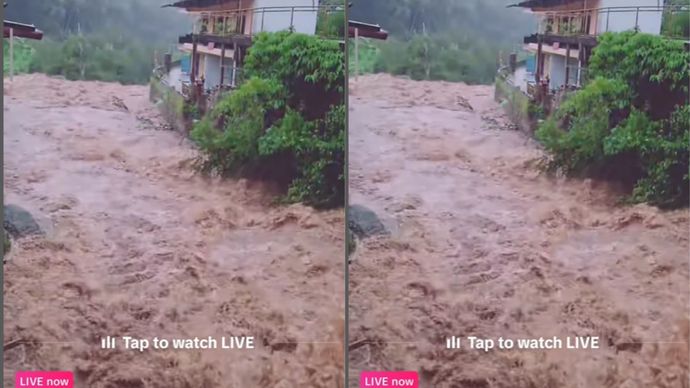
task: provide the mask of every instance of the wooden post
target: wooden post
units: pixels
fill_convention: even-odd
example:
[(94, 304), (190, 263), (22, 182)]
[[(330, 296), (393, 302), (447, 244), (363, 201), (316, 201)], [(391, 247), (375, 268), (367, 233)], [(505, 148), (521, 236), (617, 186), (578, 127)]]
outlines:
[(190, 79), (192, 86), (194, 86), (196, 81), (196, 74), (198, 69), (197, 56), (197, 37), (193, 35), (193, 44), (191, 62), (191, 68)]
[(14, 33), (13, 28), (10, 28), (9, 35), (10, 40), (9, 45), (10, 56), (9, 61), (10, 80), (11, 82), (13, 81), (14, 73)]
[(358, 28), (355, 28), (355, 80), (357, 83), (359, 72), (359, 32)]
[(221, 89), (223, 87), (225, 72), (225, 43), (222, 43), (221, 46), (220, 70), (220, 85)]
[(569, 81), (570, 69), (569, 65), (570, 53), (571, 49), (570, 44), (566, 44), (566, 48), (565, 69), (565, 88), (567, 89)]

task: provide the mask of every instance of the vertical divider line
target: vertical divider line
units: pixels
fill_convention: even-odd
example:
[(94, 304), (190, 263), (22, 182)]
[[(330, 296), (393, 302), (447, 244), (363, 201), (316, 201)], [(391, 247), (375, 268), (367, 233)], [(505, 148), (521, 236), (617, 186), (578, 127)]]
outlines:
[(344, 337), (343, 341), (344, 363), (343, 367), (344, 387), (347, 388), (349, 383), (349, 282), (349, 246), (348, 242), (349, 232), (349, 178), (349, 9), (348, 0), (343, 0), (344, 14), (344, 31), (343, 35), (344, 65), (344, 83), (343, 88), (345, 111), (345, 121), (344, 148), (345, 152), (344, 159), (344, 199), (345, 223), (344, 227), (345, 237), (344, 264), (345, 268), (344, 275), (344, 290), (345, 294), (344, 303)]

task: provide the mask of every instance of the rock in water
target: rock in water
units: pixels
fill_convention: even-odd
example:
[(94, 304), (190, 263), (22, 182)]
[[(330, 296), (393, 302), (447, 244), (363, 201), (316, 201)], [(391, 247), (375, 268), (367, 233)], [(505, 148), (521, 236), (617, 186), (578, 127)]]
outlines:
[(361, 239), (378, 235), (389, 235), (389, 232), (376, 214), (372, 210), (360, 205), (352, 205), (348, 207), (348, 227), (357, 237)]
[(18, 206), (14, 205), (4, 205), (4, 227), (13, 237), (18, 238), (34, 235), (43, 235), (44, 232), (29, 212)]
[(2, 251), (3, 264), (6, 262), (5, 257), (9, 251), (11, 247), (11, 242), (8, 235), (8, 233), (3, 227), (3, 235), (4, 239), (3, 244), (3, 253)]

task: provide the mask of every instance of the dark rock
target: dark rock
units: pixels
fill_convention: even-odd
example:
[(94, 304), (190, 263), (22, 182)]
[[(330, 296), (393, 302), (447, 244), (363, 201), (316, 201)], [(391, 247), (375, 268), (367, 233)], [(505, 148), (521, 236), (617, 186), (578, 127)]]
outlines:
[(11, 242), (8, 235), (8, 233), (3, 227), (3, 240), (4, 238), (3, 245), (2, 257), (3, 259), (3, 264), (6, 262), (5, 257), (9, 251), (11, 247)]
[(21, 207), (14, 205), (4, 205), (4, 228), (15, 238), (19, 238), (34, 235), (43, 235), (44, 232), (30, 213)]
[(348, 227), (355, 236), (361, 239), (378, 235), (389, 235), (390, 233), (378, 217), (375, 212), (361, 205), (352, 205), (348, 207)]

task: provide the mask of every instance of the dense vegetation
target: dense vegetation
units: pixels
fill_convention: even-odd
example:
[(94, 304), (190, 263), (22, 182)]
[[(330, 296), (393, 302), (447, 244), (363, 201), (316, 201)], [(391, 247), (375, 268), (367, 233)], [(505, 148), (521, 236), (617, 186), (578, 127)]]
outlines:
[[(69, 79), (94, 79), (127, 83), (147, 83), (153, 67), (153, 54), (155, 50), (163, 51), (176, 41), (178, 35), (190, 28), (190, 23), (184, 16), (172, 9), (161, 9), (161, 0), (121, 0), (117, 1), (101, 0), (9, 0), (5, 12), (6, 19), (35, 25), (46, 33), (42, 42), (17, 39), (20, 51), (15, 53), (15, 72), (41, 72), (56, 75), (62, 75)], [(4, 68), (8, 68), (8, 55), (4, 60)], [(7, 42), (3, 47), (7, 54)]]
[[(21, 39), (16, 39), (14, 45), (14, 69), (15, 73), (25, 73), (30, 71), (31, 66), (35, 52), (34, 47), (27, 42)], [(4, 64), (3, 68), (4, 74), (8, 74), (10, 70), (9, 51), (10, 43), (5, 39), (3, 42), (3, 52)]]
[(205, 171), (225, 175), (244, 176), (272, 181), (285, 187), (288, 201), (305, 203), (319, 207), (343, 206), (344, 200), (344, 172), (345, 112), (343, 96), (344, 74), (344, 54), (338, 42), (296, 33), (260, 33), (249, 50), (244, 67), (248, 80), (222, 100), (192, 131), (192, 137), (199, 145), (201, 152), (200, 167)]
[(652, 35), (632, 32), (606, 34), (601, 37), (591, 59), (590, 70), (592, 81), (564, 102), (556, 112), (537, 130), (537, 136), (550, 152), (549, 166), (571, 175), (586, 175), (615, 180), (630, 186), (632, 191), (631, 201), (646, 202), (663, 207), (687, 205), (689, 200), (690, 110), (688, 103), (688, 88), (690, 81), (690, 54), (684, 47), (683, 42)]
[[(371, 23), (379, 24), (390, 33), (390, 39), (385, 42), (363, 40), (363, 46), (360, 52), (360, 72), (385, 72), (410, 76), (414, 79), (433, 79), (479, 83), (490, 83), (494, 80), (499, 52), (513, 50), (522, 40), (523, 36), (533, 32), (536, 24), (532, 17), (515, 8), (505, 8), (512, 0), (469, 0), (465, 1), (449, 0), (357, 0), (351, 9), (350, 19)], [(350, 46), (350, 70), (354, 57), (352, 40)]]

